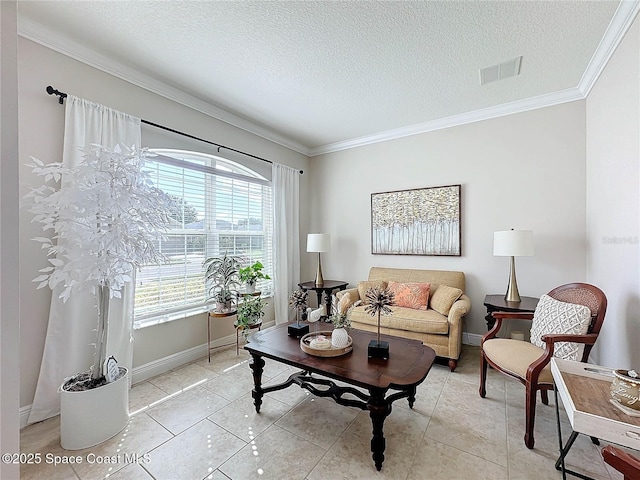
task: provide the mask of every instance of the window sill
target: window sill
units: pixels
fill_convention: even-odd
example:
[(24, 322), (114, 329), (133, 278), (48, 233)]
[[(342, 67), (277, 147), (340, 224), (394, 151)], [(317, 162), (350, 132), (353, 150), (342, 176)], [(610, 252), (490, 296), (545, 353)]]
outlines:
[[(186, 318), (206, 313), (208, 311), (213, 309), (214, 305), (212, 304), (205, 305), (185, 310), (151, 317), (139, 320), (134, 320), (133, 329), (138, 330)], [(273, 294), (263, 294), (261, 298), (272, 298)]]

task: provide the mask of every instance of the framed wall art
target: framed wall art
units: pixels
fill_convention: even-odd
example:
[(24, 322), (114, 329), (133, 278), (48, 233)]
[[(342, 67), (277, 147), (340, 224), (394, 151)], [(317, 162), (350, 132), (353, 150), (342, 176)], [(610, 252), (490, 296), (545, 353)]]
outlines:
[(455, 256), (461, 256), (461, 242), (460, 201), (461, 185), (448, 185), (450, 186), (433, 187), (371, 194), (371, 254)]

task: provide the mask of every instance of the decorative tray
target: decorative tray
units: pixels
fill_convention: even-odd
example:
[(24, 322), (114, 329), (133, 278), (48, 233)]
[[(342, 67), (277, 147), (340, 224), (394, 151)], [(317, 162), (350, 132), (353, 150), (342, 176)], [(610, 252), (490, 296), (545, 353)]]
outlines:
[(334, 357), (344, 355), (352, 351), (353, 349), (353, 342), (351, 337), (349, 335), (349, 340), (346, 347), (336, 348), (332, 346), (328, 348), (315, 348), (311, 346), (312, 340), (319, 336), (324, 336), (330, 343), (332, 332), (330, 331), (321, 331), (305, 334), (300, 340), (300, 346), (303, 351), (308, 354), (320, 357)]

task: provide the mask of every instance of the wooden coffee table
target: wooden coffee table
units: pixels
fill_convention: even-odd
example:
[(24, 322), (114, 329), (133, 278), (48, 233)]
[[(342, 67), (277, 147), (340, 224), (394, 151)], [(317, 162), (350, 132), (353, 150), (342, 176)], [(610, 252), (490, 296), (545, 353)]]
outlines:
[[(287, 324), (281, 324), (251, 335), (244, 348), (250, 352), (252, 359), (250, 365), (254, 379), (254, 388), (252, 392), (255, 408), (259, 412), (264, 394), (286, 388), (295, 383), (317, 396), (333, 398), (336, 403), (369, 411), (373, 429), (371, 444), (372, 456), (377, 470), (381, 470), (386, 442), (383, 433), (383, 423), (392, 410), (392, 402), (407, 397), (410, 408), (414, 405), (417, 386), (425, 379), (435, 359), (435, 351), (419, 341), (384, 335), (384, 340), (390, 343), (390, 356), (389, 360), (367, 359), (367, 347), (370, 340), (377, 337), (373, 333), (352, 329), (349, 333), (353, 340), (353, 352), (337, 357), (318, 357), (307, 354), (301, 350), (299, 340), (287, 335)], [(262, 387), (262, 374), (265, 363), (264, 357), (302, 369), (302, 371), (291, 375), (284, 383)], [(355, 388), (338, 386), (329, 379), (336, 380), (368, 390), (368, 395)], [(346, 394), (356, 398), (342, 398)]]

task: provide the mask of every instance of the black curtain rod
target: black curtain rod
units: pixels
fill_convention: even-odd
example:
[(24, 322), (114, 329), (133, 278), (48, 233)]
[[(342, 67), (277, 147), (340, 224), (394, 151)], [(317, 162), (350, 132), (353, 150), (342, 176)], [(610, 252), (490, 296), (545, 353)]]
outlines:
[[(218, 147), (218, 153), (220, 149), (224, 149), (238, 153), (258, 160), (272, 164), (274, 163), (267, 159), (251, 154), (229, 147), (204, 139), (167, 127), (142, 119), (141, 120), (142, 123), (158, 128), (183, 136), (203, 142)], [(54, 95), (59, 97), (59, 104), (63, 104), (64, 99), (69, 95), (56, 89), (51, 86), (47, 86), (46, 91), (49, 95)], [(303, 170), (299, 170), (299, 174), (303, 174)]]

